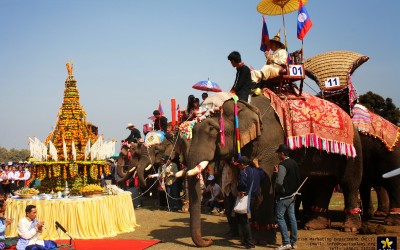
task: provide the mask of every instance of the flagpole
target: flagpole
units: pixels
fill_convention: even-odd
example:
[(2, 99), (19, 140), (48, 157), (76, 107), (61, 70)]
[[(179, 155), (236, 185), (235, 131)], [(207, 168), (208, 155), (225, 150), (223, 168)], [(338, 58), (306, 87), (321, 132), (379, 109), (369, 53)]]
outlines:
[(283, 11), (283, 7), (281, 7), (281, 12), (283, 21), (284, 29), (285, 43), (286, 49), (288, 52), (288, 47), (286, 35), (286, 29), (284, 15)]
[(303, 57), (304, 59), (304, 43), (302, 38), (301, 42), (302, 40), (302, 48), (301, 49), (302, 53), (300, 54), (302, 54), (301, 59), (301, 64), (305, 63), (304, 62)]

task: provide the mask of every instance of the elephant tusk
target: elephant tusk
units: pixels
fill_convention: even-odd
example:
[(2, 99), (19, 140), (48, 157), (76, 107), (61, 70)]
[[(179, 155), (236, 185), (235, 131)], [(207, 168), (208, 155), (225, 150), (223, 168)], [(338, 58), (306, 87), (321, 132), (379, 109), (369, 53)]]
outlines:
[(152, 164), (150, 164), (145, 168), (145, 171), (151, 170), (150, 169), (152, 166)]
[(195, 167), (187, 172), (188, 177), (189, 176), (193, 176), (196, 175), (204, 170), (207, 166), (209, 162), (207, 161), (203, 161), (201, 162)]
[(131, 172), (135, 171), (136, 167), (132, 167), (128, 172), (130, 173)]
[(175, 175), (176, 178), (180, 178), (180, 177), (184, 176), (184, 175), (186, 172), (186, 170), (182, 170), (178, 171)]
[(396, 168), (398, 169), (393, 170), (382, 175), (383, 178), (390, 178), (392, 177), (400, 174), (400, 168)]

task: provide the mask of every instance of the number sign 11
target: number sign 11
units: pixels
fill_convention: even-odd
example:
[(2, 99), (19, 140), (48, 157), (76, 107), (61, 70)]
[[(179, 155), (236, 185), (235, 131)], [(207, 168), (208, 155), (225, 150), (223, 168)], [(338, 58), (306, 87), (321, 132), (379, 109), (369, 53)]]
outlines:
[(289, 72), (290, 76), (303, 76), (304, 74), (304, 73), (302, 65), (289, 65)]
[(330, 78), (327, 78), (325, 81), (325, 88), (335, 88), (340, 86), (340, 82), (339, 77), (334, 77)]

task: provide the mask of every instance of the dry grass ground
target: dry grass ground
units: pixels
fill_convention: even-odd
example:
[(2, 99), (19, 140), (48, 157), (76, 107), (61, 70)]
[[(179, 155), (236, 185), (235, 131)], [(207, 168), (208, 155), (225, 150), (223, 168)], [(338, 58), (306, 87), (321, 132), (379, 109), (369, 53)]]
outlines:
[[(157, 210), (154, 204), (155, 200), (145, 200), (145, 206), (135, 210), (137, 222), (140, 226), (133, 232), (118, 235), (117, 238), (138, 239), (157, 239), (163, 241), (149, 248), (152, 250), (159, 249), (189, 249), (196, 248), (191, 239), (189, 228), (189, 214), (180, 212), (172, 212)], [(362, 235), (355, 233), (345, 233), (340, 231), (340, 227), (344, 217), (343, 210), (343, 197), (341, 193), (335, 193), (332, 200), (330, 208), (332, 217), (332, 228), (330, 229), (315, 231), (299, 230), (299, 234), (298, 249), (328, 249), (332, 250), (341, 249), (360, 249), (364, 250), (373, 249), (377, 249), (377, 235)], [(240, 248), (240, 243), (239, 239), (227, 239), (223, 236), (228, 230), (228, 226), (226, 218), (222, 216), (202, 214), (202, 230), (204, 238), (211, 238), (214, 243), (210, 249), (225, 249)], [(388, 231), (387, 236), (400, 236), (400, 226), (385, 226)], [(256, 249), (272, 249), (276, 247), (275, 245), (270, 245), (266, 246), (256, 246)], [(382, 223), (382, 218), (373, 220), (376, 223)], [(278, 232), (278, 242), (281, 242), (280, 235)], [(400, 240), (398, 239), (398, 246)]]

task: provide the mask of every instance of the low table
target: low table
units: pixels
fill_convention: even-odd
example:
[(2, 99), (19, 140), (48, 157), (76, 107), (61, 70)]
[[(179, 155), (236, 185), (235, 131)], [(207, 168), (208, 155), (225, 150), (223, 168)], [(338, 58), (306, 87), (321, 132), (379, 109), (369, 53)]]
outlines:
[(12, 218), (15, 220), (6, 228), (6, 236), (11, 237), (18, 236), (17, 231), (18, 221), (25, 216), (25, 209), (27, 205), (35, 205), (37, 209), (37, 220), (45, 222), (46, 229), (43, 230), (42, 236), (44, 240), (69, 239), (67, 235), (60, 230), (56, 230), (55, 221), (59, 222), (74, 239), (98, 239), (108, 237), (113, 237), (120, 233), (132, 232), (137, 227), (131, 193), (129, 192), (124, 192), (117, 195), (107, 195), (90, 198), (79, 197), (75, 198), (49, 199), (45, 200), (35, 199), (24, 199), (13, 197), (6, 201), (7, 206), (5, 216), (7, 218)]

